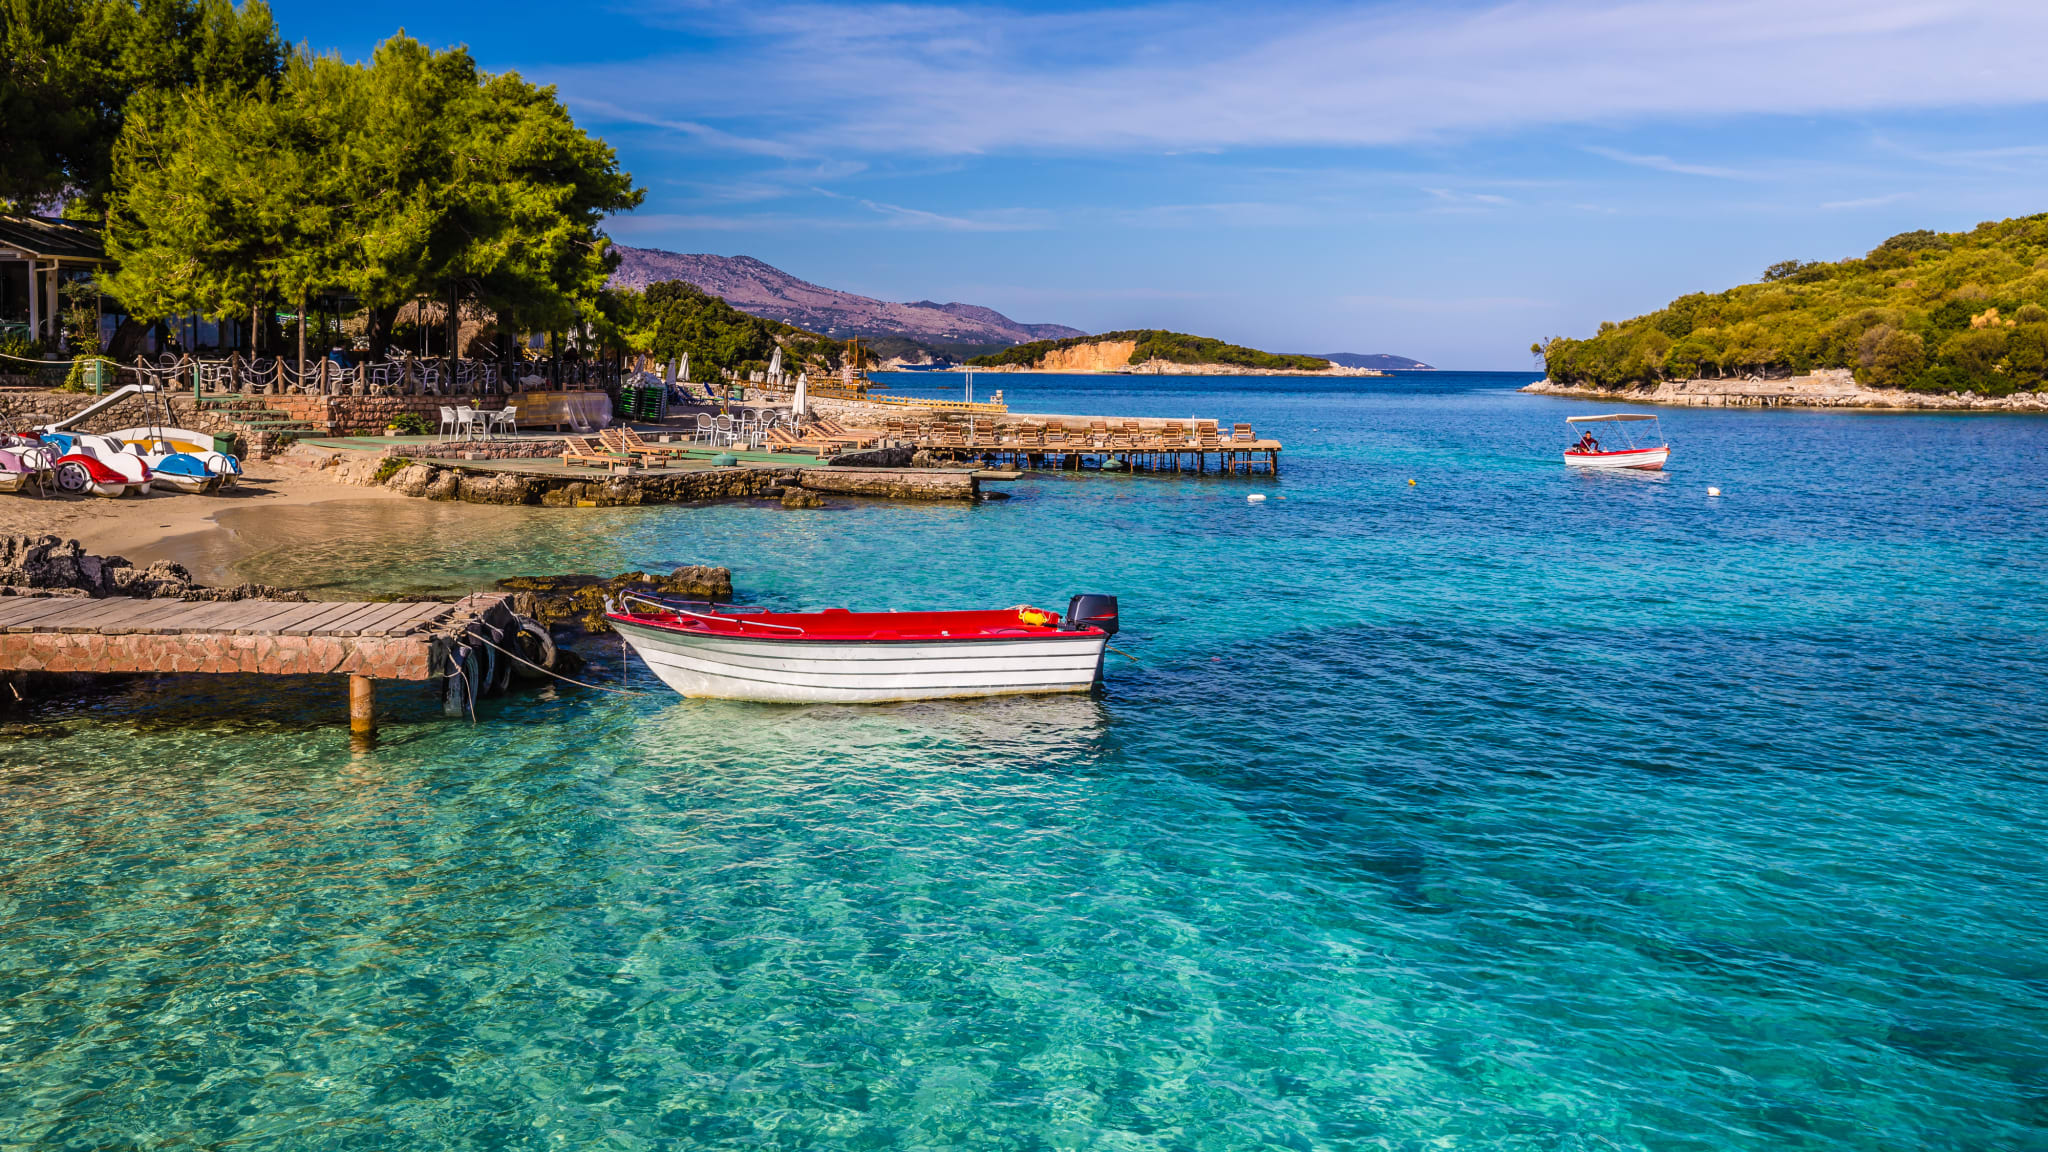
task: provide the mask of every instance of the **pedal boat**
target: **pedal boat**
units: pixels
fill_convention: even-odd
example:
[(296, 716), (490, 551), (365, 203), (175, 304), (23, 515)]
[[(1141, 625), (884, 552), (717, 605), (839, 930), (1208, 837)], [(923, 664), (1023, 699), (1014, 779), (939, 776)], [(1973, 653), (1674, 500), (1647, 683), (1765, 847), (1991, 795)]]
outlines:
[(840, 608), (811, 613), (701, 611), (629, 598), (623, 605), (645, 611), (609, 610), (606, 617), (662, 682), (684, 696), (784, 703), (858, 703), (1023, 694), (1087, 692), (1100, 682), (1106, 642), (1118, 629), (1114, 597), (1076, 596), (1063, 626), (1060, 615), (1025, 606), (1001, 610), (855, 613)]
[(0, 493), (18, 493), (34, 484), (41, 491), (46, 491), (48, 482), (53, 479), (53, 453), (46, 447), (36, 444), (10, 443), (0, 448)]
[[(1661, 470), (1670, 456), (1670, 447), (1663, 437), (1655, 415), (1639, 413), (1612, 414), (1566, 418), (1569, 425), (1612, 425), (1626, 445), (1621, 447), (1602, 447), (1590, 428), (1583, 428), (1581, 439), (1563, 453), (1565, 463), (1573, 467), (1651, 471)], [(1650, 425), (1639, 437), (1636, 432), (1645, 421)]]
[(42, 433), (41, 438), (58, 458), (54, 461), (56, 483), (60, 491), (75, 494), (85, 492), (116, 499), (128, 494), (148, 495), (154, 475), (141, 457), (125, 449), (120, 442), (101, 435), (64, 431)]
[[(166, 485), (182, 492), (210, 492), (222, 487), (233, 487), (243, 472), (236, 456), (215, 450), (213, 436), (187, 429), (163, 426), (138, 426), (108, 433), (105, 438), (121, 443), (126, 451), (140, 455), (153, 471), (170, 472), (187, 479), (166, 481)], [(167, 469), (161, 462), (180, 455), (198, 461), (208, 475), (214, 478), (210, 484), (190, 479), (191, 466), (180, 460)]]

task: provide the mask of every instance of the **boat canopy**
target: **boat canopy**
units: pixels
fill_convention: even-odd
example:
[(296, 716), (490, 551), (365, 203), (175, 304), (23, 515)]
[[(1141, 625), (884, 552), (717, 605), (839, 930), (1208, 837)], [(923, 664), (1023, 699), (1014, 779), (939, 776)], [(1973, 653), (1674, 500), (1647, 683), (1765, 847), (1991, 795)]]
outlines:
[(1567, 423), (1619, 422), (1654, 421), (1659, 418), (1654, 414), (1628, 413), (1618, 413), (1602, 415), (1567, 417)]

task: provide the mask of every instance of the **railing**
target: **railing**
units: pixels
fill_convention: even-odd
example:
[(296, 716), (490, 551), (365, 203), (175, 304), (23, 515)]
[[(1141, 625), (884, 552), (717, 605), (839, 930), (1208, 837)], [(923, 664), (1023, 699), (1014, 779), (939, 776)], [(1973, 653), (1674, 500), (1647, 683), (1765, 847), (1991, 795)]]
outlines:
[(223, 361), (164, 356), (153, 362), (140, 357), (119, 371), (132, 382), (154, 384), (168, 391), (194, 391), (200, 395), (425, 396), (486, 396), (525, 390), (602, 387), (612, 383), (617, 372), (609, 365), (562, 365), (559, 382), (550, 380), (544, 364), (512, 364), (476, 359), (456, 361), (452, 373), (447, 361), (407, 357), (350, 364), (324, 359), (306, 361), (303, 372), (292, 358), (231, 356)]

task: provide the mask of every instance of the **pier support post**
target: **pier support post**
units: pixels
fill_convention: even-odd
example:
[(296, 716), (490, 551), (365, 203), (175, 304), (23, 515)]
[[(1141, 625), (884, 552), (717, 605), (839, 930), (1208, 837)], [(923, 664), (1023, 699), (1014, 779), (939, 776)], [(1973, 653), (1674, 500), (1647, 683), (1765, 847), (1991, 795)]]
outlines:
[(367, 676), (349, 675), (350, 729), (353, 737), (375, 738), (376, 730), (374, 703), (374, 681)]

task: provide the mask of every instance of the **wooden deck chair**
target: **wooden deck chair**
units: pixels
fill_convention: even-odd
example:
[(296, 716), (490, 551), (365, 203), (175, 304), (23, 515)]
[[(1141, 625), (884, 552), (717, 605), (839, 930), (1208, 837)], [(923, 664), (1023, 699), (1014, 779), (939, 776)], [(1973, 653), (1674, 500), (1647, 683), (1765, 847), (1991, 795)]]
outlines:
[(607, 428), (598, 431), (599, 440), (604, 449), (614, 455), (638, 460), (643, 463), (659, 462), (666, 464), (670, 454), (666, 452), (652, 449), (634, 449), (625, 435), (629, 430), (621, 428)]
[(833, 441), (806, 436), (800, 437), (786, 428), (777, 427), (768, 429), (763, 435), (763, 446), (771, 453), (781, 451), (798, 451), (820, 456), (831, 455), (838, 446)]
[(610, 467), (627, 462), (624, 458), (607, 453), (591, 445), (585, 437), (572, 435), (563, 437), (565, 448), (562, 457), (565, 467), (578, 465)]
[(1257, 438), (1251, 425), (1247, 423), (1234, 423), (1231, 441), (1247, 443), (1255, 442)]

